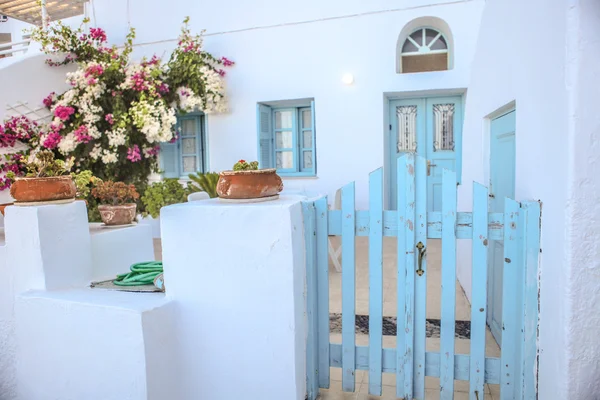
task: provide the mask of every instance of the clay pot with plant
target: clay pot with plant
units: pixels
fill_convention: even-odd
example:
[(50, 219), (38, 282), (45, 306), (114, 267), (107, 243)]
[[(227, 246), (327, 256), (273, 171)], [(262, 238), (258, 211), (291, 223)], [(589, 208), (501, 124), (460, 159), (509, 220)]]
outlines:
[(234, 166), (232, 171), (224, 171), (220, 173), (219, 180), (217, 184), (217, 192), (220, 198), (231, 200), (248, 200), (253, 199), (258, 200), (275, 199), (283, 189), (283, 184), (281, 179), (277, 174), (275, 169), (258, 169), (258, 161), (248, 163), (244, 160), (239, 160)]
[(136, 205), (135, 201), (140, 197), (133, 184), (125, 184), (124, 182), (102, 181), (96, 183), (92, 191), (92, 195), (99, 200), (100, 204), (98, 208), (102, 220), (106, 226), (128, 225), (133, 223), (136, 216)]
[(29, 161), (21, 161), (27, 172), (25, 177), (16, 177), (11, 171), (7, 175), (8, 179), (14, 180), (11, 186), (10, 193), (15, 200), (15, 204), (22, 205), (45, 203), (66, 203), (74, 201), (76, 196), (76, 187), (71, 176), (69, 174), (73, 161), (71, 159), (66, 162), (62, 160), (55, 160), (53, 152), (46, 150), (37, 153), (31, 156)]

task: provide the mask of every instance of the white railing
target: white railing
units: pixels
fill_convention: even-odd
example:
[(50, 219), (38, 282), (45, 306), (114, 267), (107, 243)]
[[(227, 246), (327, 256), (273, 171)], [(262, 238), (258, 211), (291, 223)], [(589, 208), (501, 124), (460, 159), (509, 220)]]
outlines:
[(22, 40), (14, 42), (4, 43), (0, 44), (0, 57), (5, 56), (12, 56), (18, 53), (22, 53), (26, 52), (31, 41), (31, 40), (28, 36)]

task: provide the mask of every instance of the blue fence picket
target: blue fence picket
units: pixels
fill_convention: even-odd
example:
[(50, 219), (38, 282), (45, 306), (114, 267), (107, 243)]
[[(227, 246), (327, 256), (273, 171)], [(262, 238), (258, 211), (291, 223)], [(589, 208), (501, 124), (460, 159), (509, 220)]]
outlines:
[(524, 223), (524, 265), (525, 273), (524, 282), (525, 282), (523, 307), (524, 311), (522, 332), (523, 350), (522, 354), (523, 376), (523, 389), (522, 398), (525, 400), (537, 400), (537, 395), (536, 378), (535, 374), (538, 355), (537, 350), (539, 286), (538, 285), (538, 272), (540, 245), (540, 213), (541, 211), (539, 202), (523, 202), (521, 206), (522, 220)]
[[(424, 399), (425, 395), (425, 364), (426, 340), (427, 265), (426, 253), (424, 254), (418, 267), (420, 272), (415, 276), (415, 302), (414, 307), (415, 317), (414, 335), (415, 333), (414, 350), (414, 397), (418, 399)], [(425, 251), (427, 248), (427, 187), (426, 160), (418, 155), (415, 159), (416, 200), (415, 207), (416, 212), (415, 233), (417, 244), (422, 243)]]
[(455, 335), (456, 287), (456, 230), (457, 208), (456, 173), (445, 169), (444, 168), (442, 176), (442, 264), (441, 277), (442, 281), (441, 288), (441, 321), (440, 344), (441, 361), (440, 370), (440, 400), (452, 400), (454, 396), (454, 369)]
[(396, 387), (397, 397), (409, 399), (413, 399), (413, 378), (414, 308), (415, 244), (415, 231), (414, 227), (416, 220), (415, 202), (416, 198), (415, 185), (415, 161), (412, 153), (397, 159), (397, 178), (398, 201), (397, 224), (398, 228), (397, 245), (397, 301), (398, 325), (402, 329), (397, 329), (396, 374)]
[(343, 217), (342, 222), (342, 332), (343, 362), (342, 385), (343, 390), (349, 392), (355, 392), (355, 187), (354, 182), (343, 187), (341, 196), (342, 204), (342, 213)]
[(517, 359), (520, 351), (519, 334), (522, 325), (520, 316), (522, 312), (521, 308), (523, 271), (519, 246), (521, 241), (522, 233), (520, 226), (521, 221), (519, 217), (520, 209), (519, 203), (510, 199), (505, 199), (504, 257), (502, 297), (502, 329), (501, 373), (500, 400), (512, 400), (516, 398), (516, 377), (520, 369)]
[(369, 394), (380, 396), (382, 392), (382, 360), (383, 334), (382, 330), (383, 308), (383, 170), (380, 168), (370, 174), (369, 185), (370, 230), (369, 235)]
[(317, 269), (318, 313), (318, 363), (319, 387), (324, 388), (329, 388), (330, 384), (330, 350), (329, 343), (330, 339), (329, 312), (329, 270), (328, 247), (328, 201), (326, 197), (318, 199), (315, 203), (316, 213), (316, 235)]
[(308, 335), (307, 342), (307, 400), (316, 400), (319, 393), (318, 382), (318, 344), (317, 340), (318, 322), (318, 299), (317, 276), (316, 225), (316, 215), (314, 202), (303, 202), (303, 214), (304, 224), (306, 259), (307, 305)]
[(485, 393), (484, 389), (485, 381), (484, 377), (485, 367), (487, 291), (488, 213), (488, 189), (477, 183), (473, 183), (473, 221), (472, 244), (472, 279), (471, 286), (472, 290), (471, 313), (471, 331), (470, 353), (471, 355), (469, 400), (483, 400)]

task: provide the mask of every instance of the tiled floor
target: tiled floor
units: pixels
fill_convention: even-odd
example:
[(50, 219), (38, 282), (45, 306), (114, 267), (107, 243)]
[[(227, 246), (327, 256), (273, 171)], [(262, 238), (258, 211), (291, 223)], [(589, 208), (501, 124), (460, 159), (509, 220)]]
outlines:
[[(341, 389), (341, 368), (331, 368), (331, 385), (329, 390), (322, 389), (320, 400), (373, 400), (377, 399), (388, 400), (395, 399), (395, 374), (383, 374), (383, 396), (379, 397), (368, 395), (368, 374), (364, 371), (356, 371), (356, 388), (354, 393), (344, 393)], [(441, 319), (441, 253), (439, 240), (429, 240), (427, 244), (427, 319)], [(394, 238), (384, 238), (384, 302), (383, 307), (385, 316), (395, 317), (397, 309), (396, 281), (396, 243)], [(358, 237), (356, 243), (356, 314), (361, 315), (368, 315), (369, 307), (368, 260), (368, 238)], [(330, 313), (341, 313), (341, 275), (330, 264)], [(456, 320), (470, 320), (470, 305), (461, 287), (457, 281), (456, 286)], [(439, 378), (426, 377), (426, 399), (439, 399)], [(486, 341), (486, 356), (499, 358), (500, 350), (488, 329)], [(455, 400), (468, 399), (468, 381), (455, 381)], [(470, 339), (455, 339), (455, 350), (456, 354), (469, 354)], [(486, 399), (499, 400), (499, 385), (486, 385)], [(432, 336), (426, 340), (427, 351), (439, 351), (440, 339)], [(383, 347), (396, 347), (395, 336), (383, 336)], [(356, 334), (356, 345), (368, 345), (368, 335)], [(155, 240), (155, 253), (157, 261), (162, 259), (159, 240)], [(330, 339), (332, 343), (341, 343), (341, 333), (332, 333)]]

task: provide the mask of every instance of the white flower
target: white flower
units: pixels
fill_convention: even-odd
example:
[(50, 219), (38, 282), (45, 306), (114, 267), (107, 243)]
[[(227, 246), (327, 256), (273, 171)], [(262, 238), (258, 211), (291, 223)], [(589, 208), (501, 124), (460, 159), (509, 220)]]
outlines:
[(89, 156), (94, 160), (96, 160), (101, 156), (102, 152), (102, 148), (100, 144), (96, 144), (92, 150), (91, 152), (90, 150)]
[(107, 135), (109, 143), (109, 146), (114, 147), (120, 146), (125, 144), (127, 139), (126, 133), (124, 128), (118, 128), (116, 129), (108, 132)]
[(118, 161), (118, 157), (117, 157), (116, 153), (110, 151), (106, 149), (103, 152), (102, 157), (102, 161), (107, 164), (114, 163)]
[(60, 152), (64, 155), (66, 155), (70, 153), (75, 150), (75, 149), (79, 143), (79, 142), (76, 141), (75, 136), (73, 132), (72, 132), (63, 137), (63, 138), (58, 145), (58, 148)]

